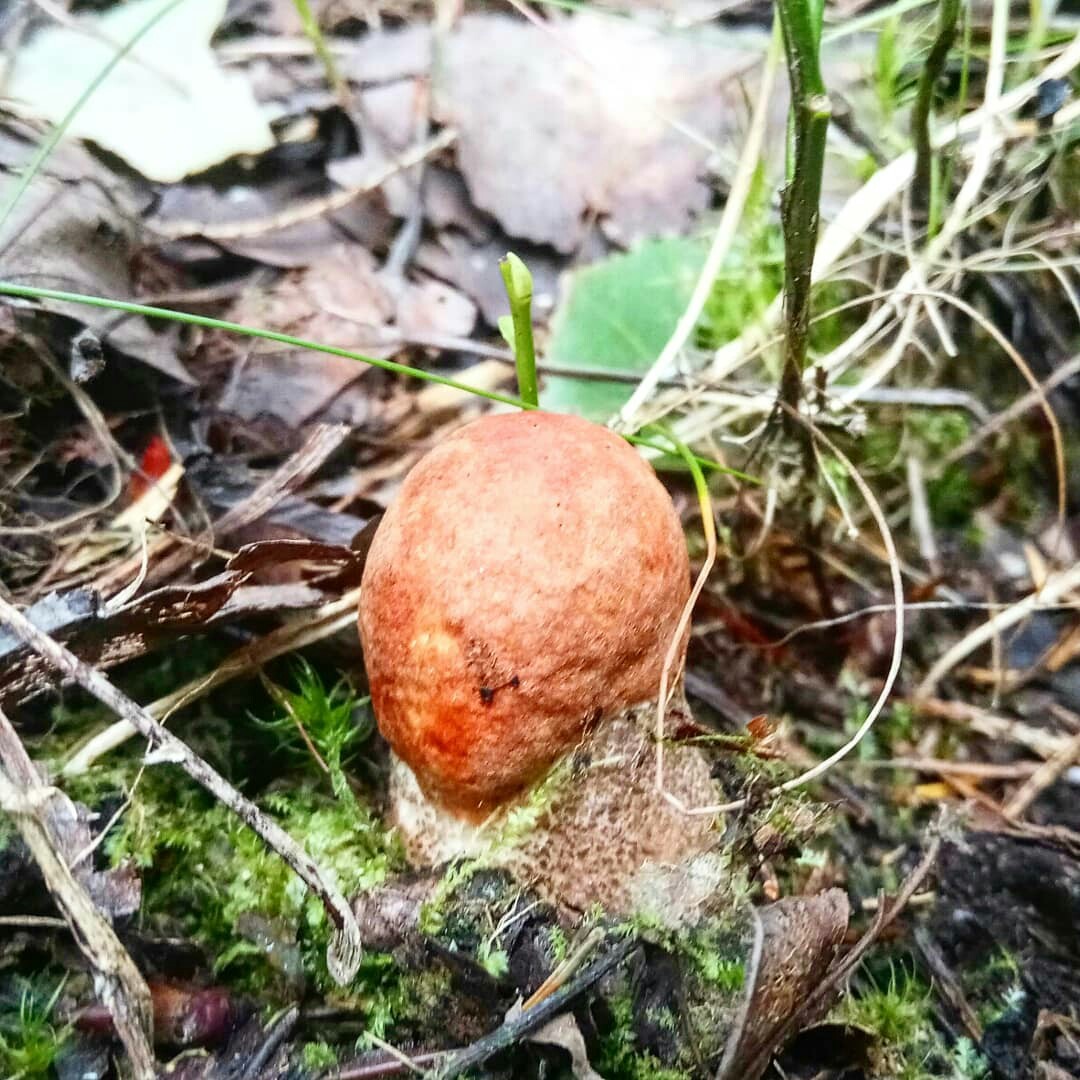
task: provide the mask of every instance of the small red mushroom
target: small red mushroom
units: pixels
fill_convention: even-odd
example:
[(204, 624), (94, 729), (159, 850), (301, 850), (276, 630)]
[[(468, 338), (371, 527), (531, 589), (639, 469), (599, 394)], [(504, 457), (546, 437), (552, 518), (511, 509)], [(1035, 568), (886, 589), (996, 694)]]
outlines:
[[(625, 726), (628, 714), (654, 709), (663, 665), (691, 587), (684, 535), (671, 499), (651, 468), (630, 445), (609, 430), (576, 417), (533, 411), (485, 417), (457, 431), (414, 466), (376, 532), (363, 572), (360, 629), (376, 721), (400, 763), (391, 791), (395, 817), (412, 852), (445, 857), (480, 822), (514, 804), (563, 757), (600, 739), (610, 757), (612, 724)], [(683, 818), (651, 788), (651, 779), (616, 772), (615, 790), (634, 816), (634, 792), (649, 803), (650, 828), (671, 836), (647, 836), (629, 858), (682, 851), (684, 839), (702, 834), (702, 819)], [(616, 741), (636, 760), (650, 756), (640, 721)], [(704, 760), (696, 758), (689, 787), (694, 802), (714, 795)], [(676, 763), (667, 770), (677, 786), (683, 774)]]

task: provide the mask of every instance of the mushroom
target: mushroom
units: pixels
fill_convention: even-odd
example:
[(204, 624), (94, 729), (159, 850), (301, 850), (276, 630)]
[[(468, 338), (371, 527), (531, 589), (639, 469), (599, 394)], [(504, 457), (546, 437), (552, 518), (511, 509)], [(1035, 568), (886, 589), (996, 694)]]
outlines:
[[(650, 466), (624, 440), (603, 427), (573, 416), (533, 411), (484, 417), (460, 429), (425, 456), (410, 472), (373, 538), (362, 580), (359, 622), (375, 717), (392, 751), (389, 811), (413, 861), (430, 864), (483, 851), (530, 878), (550, 898), (580, 910), (597, 901), (614, 910), (629, 907), (633, 881), (649, 863), (666, 867), (709, 846), (710, 821), (684, 815), (654, 787), (652, 725), (663, 666), (690, 590), (689, 560), (679, 519), (669, 496)], [(674, 746), (667, 752), (666, 786), (684, 805), (716, 801), (708, 764), (696, 748)], [(491, 839), (516, 833), (501, 846)]]

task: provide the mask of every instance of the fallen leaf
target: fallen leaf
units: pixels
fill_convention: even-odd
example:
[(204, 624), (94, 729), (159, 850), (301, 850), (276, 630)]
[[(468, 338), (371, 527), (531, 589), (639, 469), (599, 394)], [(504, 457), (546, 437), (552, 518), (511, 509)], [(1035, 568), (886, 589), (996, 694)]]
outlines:
[[(818, 895), (780, 900), (755, 912), (756, 941), (747, 965), (746, 990), (741, 1014), (734, 1026), (717, 1073), (717, 1080), (756, 1080), (785, 1040), (788, 1025), (809, 992), (820, 984), (848, 927), (849, 901), (842, 890), (832, 889)], [(811, 1024), (817, 1018), (807, 1015), (802, 1022)]]
[(447, 38), (434, 93), (438, 119), (459, 129), (458, 160), (476, 205), (494, 215), (507, 233), (569, 254), (581, 245), (592, 217), (599, 214), (609, 235), (625, 245), (650, 233), (684, 230), (691, 219), (707, 207), (711, 193), (705, 176), (709, 149), (742, 125), (745, 112), (739, 79), (753, 70), (767, 44), (767, 35), (701, 26), (691, 35), (664, 34), (638, 22), (584, 13), (540, 27), (502, 15), (467, 14)]
[(444, 283), (430, 278), (422, 281), (405, 283), (398, 298), (396, 313), (396, 328), (403, 340), (438, 336), (468, 338), (476, 322), (477, 310), (475, 304), (464, 294)]
[[(603, 1080), (600, 1074), (593, 1069), (588, 1059), (586, 1044), (578, 1024), (571, 1013), (564, 1013), (553, 1018), (529, 1036), (530, 1041), (560, 1047), (570, 1055), (572, 1073), (576, 1080)], [(508, 1021), (513, 1016), (508, 1015)]]
[[(182, 231), (197, 237), (205, 230), (214, 232), (223, 226), (240, 226), (248, 235), (216, 236), (214, 242), (230, 252), (277, 267), (298, 268), (316, 263), (323, 254), (348, 239), (365, 248), (381, 249), (393, 239), (393, 220), (384, 207), (379, 191), (358, 196), (343, 208), (290, 224), (278, 225), (276, 221), (287, 221), (290, 210), (326, 194), (329, 189), (322, 168), (291, 169), (264, 182), (256, 177), (237, 177), (237, 182), (219, 187), (211, 184), (171, 184), (161, 192), (150, 227), (172, 237)], [(198, 244), (191, 241), (175, 241), (166, 247), (183, 261), (187, 252)]]
[[(225, 13), (226, 0), (185, 0), (162, 17), (121, 60), (72, 119), (67, 135), (88, 139), (118, 155), (149, 179), (168, 182), (203, 170), (235, 154), (258, 154), (274, 145), (270, 128), (242, 74), (221, 70), (210, 47), (210, 38)], [(99, 15), (83, 16), (80, 27), (50, 26), (33, 35), (16, 55), (5, 93), (19, 110), (57, 124), (116, 53), (116, 45), (129, 43), (171, 0), (128, 0)]]
[[(36, 286), (105, 297), (128, 298), (136, 293), (131, 266), (141, 240), (138, 221), (144, 201), (77, 143), (60, 146), (25, 191), (0, 232), (0, 247), (6, 279), (29, 282)], [(69, 347), (88, 327), (98, 342), (133, 357), (181, 383), (196, 382), (177, 355), (178, 332), (175, 324), (121, 315), (113, 311), (53, 300), (27, 302), (30, 307), (64, 317), (69, 323)], [(11, 173), (24, 165), (34, 150), (30, 140), (8, 130), (0, 132), (0, 170)]]
[[(163, 587), (110, 612), (103, 607), (97, 591), (83, 588), (46, 595), (25, 612), (31, 622), (64, 644), (86, 662), (106, 666), (140, 654), (162, 635), (174, 636), (197, 629), (215, 615), (245, 580), (245, 574), (227, 572), (197, 584)], [(0, 701), (21, 701), (51, 684), (54, 675), (48, 662), (5, 630), (0, 630)]]
[[(677, 323), (691, 295), (705, 255), (705, 245), (697, 240), (677, 238), (645, 242), (628, 254), (614, 256), (570, 273), (564, 296), (554, 316), (545, 360), (551, 363), (599, 371), (643, 374), (657, 357)], [(546, 378), (540, 400), (544, 407), (556, 411), (572, 412), (600, 421), (619, 409), (634, 389), (633, 382), (606, 382), (565, 377)]]

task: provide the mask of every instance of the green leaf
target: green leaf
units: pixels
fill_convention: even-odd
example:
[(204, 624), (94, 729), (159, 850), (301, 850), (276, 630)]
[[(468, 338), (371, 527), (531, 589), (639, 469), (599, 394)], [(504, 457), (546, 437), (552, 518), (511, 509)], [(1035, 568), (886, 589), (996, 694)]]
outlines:
[(501, 335), (508, 346), (513, 350), (515, 346), (514, 326), (512, 316), (508, 314), (499, 317), (498, 322), (498, 328)]
[[(618, 255), (573, 272), (565, 299), (554, 316), (546, 360), (552, 364), (596, 371), (644, 374), (662, 350), (690, 298), (706, 254), (706, 242), (697, 239), (673, 238), (648, 241), (629, 253)], [(545, 409), (576, 413), (595, 420), (603, 420), (618, 410), (634, 390), (633, 382), (607, 382), (559, 376), (547, 378), (540, 402)]]

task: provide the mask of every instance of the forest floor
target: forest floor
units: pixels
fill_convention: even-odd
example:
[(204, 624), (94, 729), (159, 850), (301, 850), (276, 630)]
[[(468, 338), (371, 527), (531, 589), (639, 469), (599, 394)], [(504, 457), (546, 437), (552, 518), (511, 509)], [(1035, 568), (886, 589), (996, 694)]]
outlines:
[[(787, 84), (767, 5), (701, 1), (471, 4), (319, 0), (311, 29), (299, 0), (134, 0), (66, 5), (26, 0), (0, 9), (0, 1078), (335, 1077), (874, 1078), (1080, 1077), (1080, 280), (1077, 275), (1080, 25), (1064, 6), (965, 5), (931, 89), (935, 154), (928, 182), (912, 144), (912, 109), (948, 2), (845, 0), (827, 7), (821, 45), (831, 111), (802, 415), (815, 434), (805, 438), (774, 409), (782, 364)], [(541, 406), (635, 431), (654, 423), (710, 464), (705, 500), (678, 454), (651, 454), (684, 524), (694, 572), (709, 571), (692, 613), (682, 740), (700, 741), (732, 809), (713, 824), (725, 883), (694, 922), (558, 907), (484, 860), (411, 868), (386, 815), (388, 752), (371, 711), (355, 620), (360, 577), (373, 532), (413, 464), (455, 429), (516, 397), (514, 355), (498, 332), (508, 306), (498, 261), (511, 250), (531, 269)], [(138, 1063), (140, 995), (149, 989), (156, 1064)], [(783, 786), (834, 755), (837, 762), (807, 784)]]

